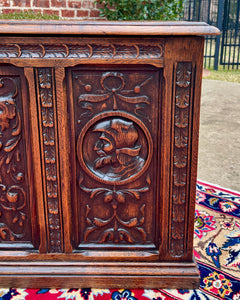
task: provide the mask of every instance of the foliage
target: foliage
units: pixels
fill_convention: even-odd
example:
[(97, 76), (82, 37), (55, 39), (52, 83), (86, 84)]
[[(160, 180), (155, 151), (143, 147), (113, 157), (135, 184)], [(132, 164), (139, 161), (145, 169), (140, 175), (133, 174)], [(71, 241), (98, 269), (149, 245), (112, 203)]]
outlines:
[(97, 0), (97, 3), (103, 6), (100, 9), (100, 16), (108, 19), (109, 20), (179, 20), (181, 13), (183, 9), (183, 0)]
[(212, 69), (210, 69), (210, 74), (203, 76), (204, 79), (208, 79), (226, 81), (240, 83), (240, 69), (232, 69), (234, 70), (223, 69), (222, 65), (221, 67), (220, 65), (218, 71), (214, 71), (212, 67)]
[(28, 19), (32, 20), (35, 19), (42, 20), (40, 19), (47, 20), (55, 20), (59, 19), (59, 16), (52, 14), (43, 14), (39, 12), (34, 12), (33, 10), (30, 10), (26, 11), (17, 11), (12, 13), (4, 14), (0, 14), (0, 19)]

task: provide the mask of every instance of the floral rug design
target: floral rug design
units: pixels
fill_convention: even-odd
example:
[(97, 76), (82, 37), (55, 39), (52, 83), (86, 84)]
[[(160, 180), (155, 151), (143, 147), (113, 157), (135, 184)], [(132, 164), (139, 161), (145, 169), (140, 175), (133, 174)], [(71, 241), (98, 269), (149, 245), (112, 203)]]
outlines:
[(200, 288), (195, 290), (166, 290), (134, 289), (130, 290), (124, 289), (120, 290), (104, 289), (21, 289), (0, 289), (0, 299), (6, 300), (10, 299), (17, 300), (28, 300), (32, 299), (47, 300), (59, 299), (72, 300), (148, 300), (169, 300), (173, 299), (202, 300), (224, 299), (235, 300), (240, 300), (240, 193), (231, 191), (203, 182), (198, 181), (197, 186), (195, 218), (194, 252), (201, 276)]

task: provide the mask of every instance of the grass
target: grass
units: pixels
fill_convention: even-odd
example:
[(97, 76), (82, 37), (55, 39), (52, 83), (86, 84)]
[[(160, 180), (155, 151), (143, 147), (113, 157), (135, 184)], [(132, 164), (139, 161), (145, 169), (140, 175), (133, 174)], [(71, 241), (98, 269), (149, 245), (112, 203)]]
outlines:
[(27, 10), (29, 11), (22, 11), (5, 14), (0, 14), (0, 19), (15, 19), (22, 20), (26, 19), (31, 20), (56, 20), (60, 19), (60, 17), (54, 14), (43, 14), (39, 12), (35, 12), (31, 10)]
[(204, 79), (208, 79), (226, 81), (240, 83), (240, 69), (232, 69), (234, 70), (223, 69), (223, 66), (219, 66), (219, 70), (218, 71), (212, 70), (214, 69), (209, 69), (210, 73), (210, 74), (206, 76), (203, 76)]

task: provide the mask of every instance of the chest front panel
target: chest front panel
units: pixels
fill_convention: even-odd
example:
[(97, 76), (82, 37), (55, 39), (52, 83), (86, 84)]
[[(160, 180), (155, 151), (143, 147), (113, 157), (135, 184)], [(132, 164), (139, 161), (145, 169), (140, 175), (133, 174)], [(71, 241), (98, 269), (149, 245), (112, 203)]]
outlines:
[[(9, 265), (22, 266), (19, 270), (21, 276), (13, 275), (19, 285), (31, 282), (32, 286), (45, 286), (46, 282), (42, 278), (49, 279), (49, 285), (57, 286), (84, 285), (95, 287), (141, 286), (156, 287), (160, 284), (164, 287), (196, 286), (199, 277), (192, 256), (193, 245), (192, 241), (195, 194), (198, 131), (203, 39), (199, 37), (167, 37), (149, 38), (109, 37), (103, 39), (99, 37), (57, 37), (31, 37), (25, 40), (19, 37), (4, 37), (0, 44), (0, 193), (0, 266), (9, 273)], [(8, 285), (10, 281), (0, 273), (1, 281)], [(186, 274), (183, 281), (182, 274)]]

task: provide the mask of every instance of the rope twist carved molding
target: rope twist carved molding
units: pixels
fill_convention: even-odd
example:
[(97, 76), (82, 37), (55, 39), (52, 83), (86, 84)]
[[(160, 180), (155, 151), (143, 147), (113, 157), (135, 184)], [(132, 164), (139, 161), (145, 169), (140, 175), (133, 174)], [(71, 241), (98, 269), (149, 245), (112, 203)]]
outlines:
[(104, 59), (159, 59), (164, 56), (164, 46), (161, 44), (156, 45), (136, 44), (131, 45), (115, 44), (29, 44), (18, 43), (14, 44), (0, 44), (0, 58), (26, 58), (31, 59), (42, 58), (46, 59), (59, 58), (95, 59), (99, 58)]
[(184, 242), (184, 238), (186, 214), (186, 208), (187, 168), (189, 137), (189, 123), (191, 119), (190, 112), (191, 81), (192, 73), (192, 64), (188, 62), (180, 62), (176, 63), (175, 76), (176, 83), (175, 85), (174, 124), (173, 163), (172, 211), (172, 217), (170, 247), (170, 252), (173, 257), (179, 257), (184, 255), (185, 246)]

